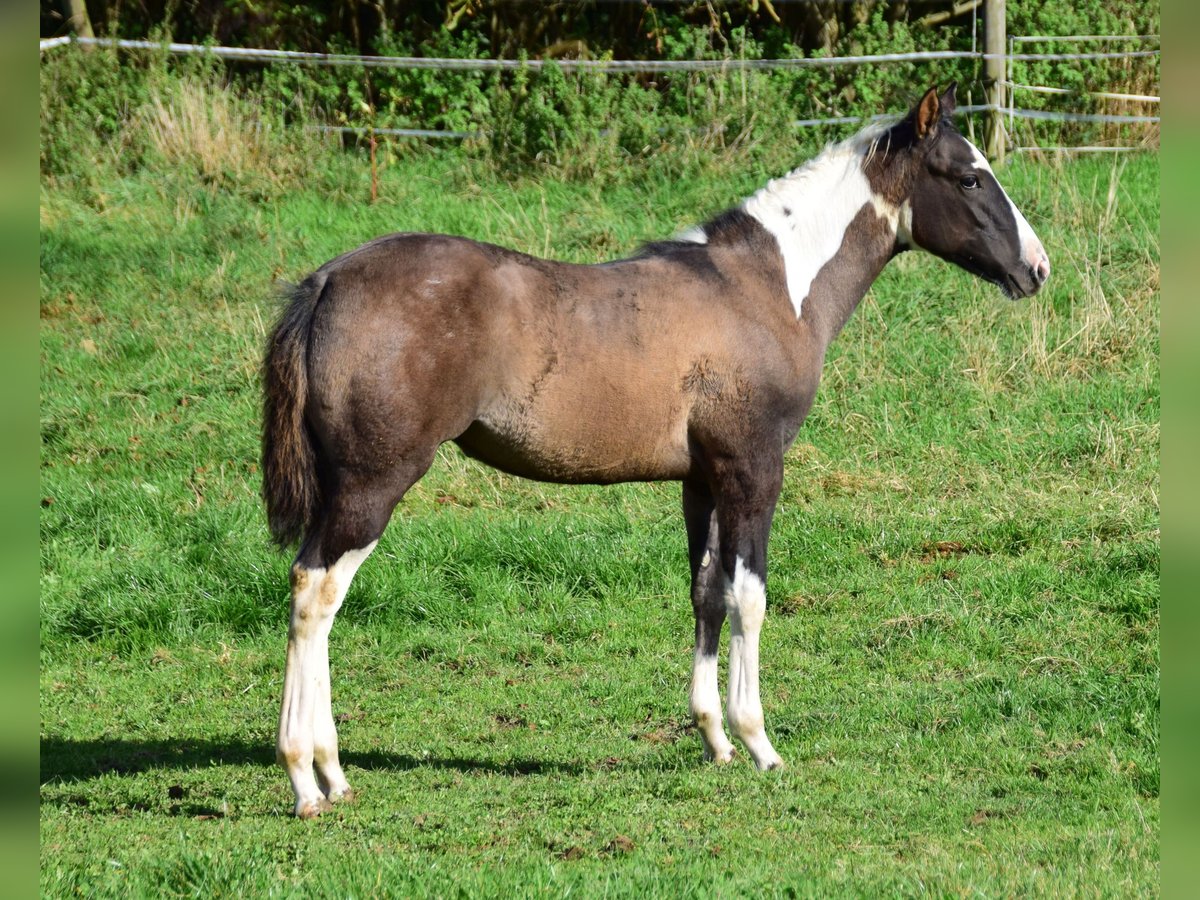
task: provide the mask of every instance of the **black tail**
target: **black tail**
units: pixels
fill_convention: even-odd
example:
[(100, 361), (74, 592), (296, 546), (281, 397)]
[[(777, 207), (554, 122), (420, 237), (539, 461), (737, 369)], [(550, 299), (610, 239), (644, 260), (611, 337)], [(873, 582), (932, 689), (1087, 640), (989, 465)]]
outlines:
[(324, 277), (314, 274), (292, 290), (290, 299), (269, 339), (263, 366), (264, 408), (262, 451), (263, 492), (271, 535), (278, 545), (285, 548), (301, 538), (317, 515), (321, 500), (316, 465), (316, 449), (305, 416), (308, 391), (307, 354), (314, 311), (324, 285)]

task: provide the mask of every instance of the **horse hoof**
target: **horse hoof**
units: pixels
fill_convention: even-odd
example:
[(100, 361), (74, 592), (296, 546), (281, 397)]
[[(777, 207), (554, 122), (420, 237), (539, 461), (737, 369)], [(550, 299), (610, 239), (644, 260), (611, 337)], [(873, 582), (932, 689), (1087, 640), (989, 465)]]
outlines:
[(768, 771), (781, 770), (785, 767), (784, 761), (776, 754), (772, 754), (761, 759), (755, 761), (757, 769), (764, 772)]
[(327, 799), (331, 804), (335, 803), (352, 805), (356, 802), (357, 798), (355, 791), (348, 787), (344, 791), (330, 794)]
[(723, 766), (732, 762), (736, 755), (736, 751), (732, 746), (726, 750), (719, 752), (705, 751), (705, 760), (719, 766)]
[(332, 808), (331, 803), (323, 797), (318, 800), (312, 801), (302, 804), (297, 804), (295, 811), (296, 817), (305, 820), (311, 819), (315, 818), (324, 812), (329, 812)]

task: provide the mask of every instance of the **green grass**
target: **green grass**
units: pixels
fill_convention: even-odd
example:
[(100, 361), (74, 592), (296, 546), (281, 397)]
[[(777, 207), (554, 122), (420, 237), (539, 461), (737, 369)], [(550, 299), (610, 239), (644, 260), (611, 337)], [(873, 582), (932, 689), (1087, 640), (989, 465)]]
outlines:
[(832, 350), (817, 403), (793, 450), (773, 534), (762, 672), (768, 729), (790, 767), (779, 773), (705, 766), (685, 707), (692, 629), (677, 485), (558, 488), (495, 474), (449, 449), (410, 494), (351, 590), (330, 642), (344, 762), (361, 800), (311, 823), (292, 821), (290, 788), (272, 758), (287, 616), (286, 557), (270, 549), (257, 494), (258, 364), (276, 279), (294, 279), (357, 242), (394, 229), (445, 230), (582, 262), (619, 255), (739, 200), (766, 172), (713, 173), (674, 184), (651, 173), (600, 185), (502, 180), (453, 155), (403, 158), (384, 171), (380, 203), (367, 205), (365, 167), (351, 156), (319, 167), (306, 187), (270, 179), (202, 182), (179, 171), (45, 181), (42, 198), (42, 406), (41, 888), (45, 895), (424, 895), (1143, 895), (1157, 890), (1159, 813), (1158, 714), (1158, 159), (1012, 164), (1000, 175), (1047, 245), (1056, 271), (1042, 296), (1015, 304), (938, 260), (909, 254), (890, 265)]

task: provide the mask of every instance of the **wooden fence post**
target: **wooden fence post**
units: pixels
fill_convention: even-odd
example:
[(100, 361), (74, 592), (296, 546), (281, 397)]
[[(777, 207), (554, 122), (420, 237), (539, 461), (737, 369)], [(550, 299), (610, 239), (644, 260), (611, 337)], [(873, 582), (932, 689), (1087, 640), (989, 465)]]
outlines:
[(94, 34), (86, 6), (84, 0), (63, 0), (64, 11), (68, 22), (78, 36), (92, 38)]
[(986, 102), (992, 107), (987, 116), (985, 151), (988, 157), (999, 162), (1003, 162), (1006, 148), (1006, 137), (1004, 129), (1004, 118), (1001, 108), (1005, 106), (1005, 65), (1006, 27), (1005, 0), (985, 0), (984, 34)]

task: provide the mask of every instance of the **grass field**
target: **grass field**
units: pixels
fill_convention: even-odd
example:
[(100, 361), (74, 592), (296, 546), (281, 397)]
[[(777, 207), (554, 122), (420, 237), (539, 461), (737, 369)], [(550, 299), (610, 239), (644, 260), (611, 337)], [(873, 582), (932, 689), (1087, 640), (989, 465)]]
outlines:
[(789, 768), (760, 775), (744, 760), (719, 770), (703, 765), (685, 702), (692, 630), (678, 485), (559, 488), (494, 474), (449, 449), (412, 491), (352, 588), (331, 638), (335, 704), (346, 767), (360, 801), (307, 824), (290, 819), (291, 791), (272, 758), (287, 619), (287, 557), (270, 549), (258, 495), (258, 364), (277, 279), (293, 279), (366, 238), (402, 228), (453, 232), (581, 262), (616, 256), (730, 205), (758, 186), (762, 173), (594, 184), (481, 180), (482, 169), (452, 156), (412, 157), (385, 170), (379, 204), (369, 205), (360, 161), (304, 187), (200, 181), (180, 171), (44, 183), (41, 208), (42, 417), (41, 884), (43, 895), (198, 896), (562, 895), (599, 896), (1143, 895), (1157, 891), (1159, 818), (1158, 159), (1013, 163), (1000, 174), (1046, 244), (1056, 271), (1042, 295), (1016, 304), (939, 261), (909, 254), (890, 265), (832, 350), (817, 403), (792, 452), (773, 535), (762, 675), (768, 729)]

